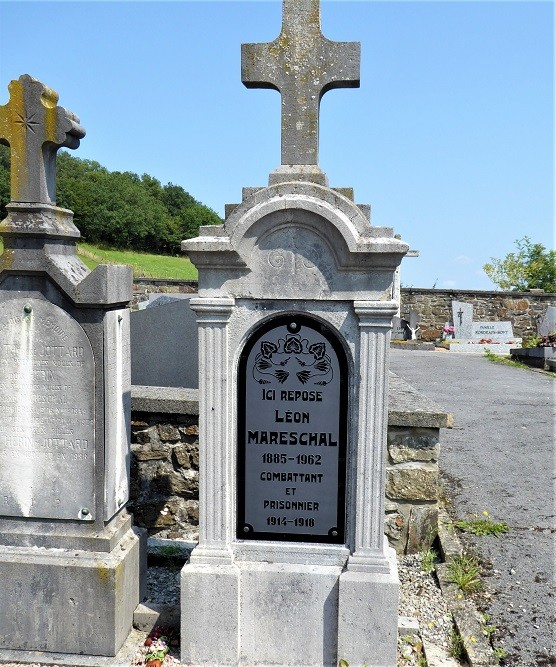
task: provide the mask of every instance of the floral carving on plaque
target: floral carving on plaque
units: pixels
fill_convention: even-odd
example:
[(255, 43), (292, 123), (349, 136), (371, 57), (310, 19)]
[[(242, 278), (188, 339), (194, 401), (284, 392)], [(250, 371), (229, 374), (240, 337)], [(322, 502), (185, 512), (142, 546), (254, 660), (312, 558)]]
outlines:
[(291, 376), (295, 376), (302, 385), (310, 384), (325, 386), (333, 379), (333, 371), (330, 357), (326, 352), (326, 343), (320, 342), (312, 343), (298, 334), (287, 334), (285, 339), (280, 337), (276, 342), (265, 340), (261, 342), (260, 351), (256, 356), (252, 371), (253, 377), (259, 384), (269, 384), (275, 380), (282, 384)]

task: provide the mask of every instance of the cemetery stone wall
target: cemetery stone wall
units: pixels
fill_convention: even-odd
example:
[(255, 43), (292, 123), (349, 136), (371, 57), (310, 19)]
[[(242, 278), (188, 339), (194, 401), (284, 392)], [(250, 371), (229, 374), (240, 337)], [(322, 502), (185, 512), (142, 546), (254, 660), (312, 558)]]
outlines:
[[(413, 311), (419, 316), (420, 336), (423, 340), (434, 340), (442, 337), (442, 328), (451, 318), (451, 303), (455, 300), (471, 303), (473, 307), (475, 321), (511, 321), (515, 337), (525, 337), (536, 333), (538, 324), (549, 306), (556, 306), (556, 294), (548, 293), (458, 290), (449, 290), (401, 287), (401, 315), (409, 319), (409, 310)], [(197, 283), (193, 281), (163, 280), (139, 278), (134, 281), (132, 306), (143, 300), (148, 299), (147, 293), (197, 293)]]
[(525, 337), (537, 334), (537, 328), (549, 306), (556, 306), (556, 294), (546, 293), (519, 292), (479, 291), (401, 288), (401, 317), (408, 317), (410, 309), (420, 317), (419, 324), (421, 328), (420, 335), (423, 340), (432, 341), (442, 337), (442, 329), (446, 322), (451, 320), (451, 305), (454, 300), (471, 304), (473, 308), (473, 317), (475, 321), (510, 321), (515, 337)]

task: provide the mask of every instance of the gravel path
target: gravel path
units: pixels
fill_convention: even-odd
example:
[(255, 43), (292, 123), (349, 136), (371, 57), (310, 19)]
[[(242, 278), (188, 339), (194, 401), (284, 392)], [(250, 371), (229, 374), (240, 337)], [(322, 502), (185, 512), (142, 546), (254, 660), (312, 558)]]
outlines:
[(452, 502), (447, 509), (458, 519), (466, 519), (487, 510), (494, 521), (508, 522), (510, 532), (499, 537), (466, 538), (467, 545), (478, 553), (487, 570), (485, 609), (491, 616), (490, 624), (498, 627), (497, 642), (507, 653), (506, 664), (512, 667), (546, 667), (556, 664), (555, 632), (556, 618), (554, 578), (555, 572), (554, 534), (554, 398), (555, 380), (546, 374), (494, 363), (481, 356), (436, 352), (392, 350), (391, 369), (408, 382), (454, 415), (455, 428), (441, 432), (440, 465), (445, 486), (444, 493)]

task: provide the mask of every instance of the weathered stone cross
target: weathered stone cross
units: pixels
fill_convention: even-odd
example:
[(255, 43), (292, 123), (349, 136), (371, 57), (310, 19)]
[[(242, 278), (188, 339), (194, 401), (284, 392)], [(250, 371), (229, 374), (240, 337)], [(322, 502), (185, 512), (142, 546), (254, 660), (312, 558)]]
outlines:
[(56, 196), (56, 153), (62, 147), (77, 148), (86, 131), (79, 125), (79, 117), (56, 105), (59, 94), (28, 75), (22, 75), (18, 80), (14, 80), (9, 84), (10, 100), (8, 104), (0, 107), (0, 142), (10, 146), (11, 154), (11, 201), (17, 202), (54, 204)]
[(360, 46), (359, 42), (332, 42), (322, 35), (320, 23), (320, 0), (283, 0), (283, 16), (281, 33), (272, 43), (242, 44), (242, 82), (249, 88), (272, 88), (281, 92), (281, 165), (318, 165), (319, 110), (320, 100), (325, 92), (333, 88), (359, 86)]

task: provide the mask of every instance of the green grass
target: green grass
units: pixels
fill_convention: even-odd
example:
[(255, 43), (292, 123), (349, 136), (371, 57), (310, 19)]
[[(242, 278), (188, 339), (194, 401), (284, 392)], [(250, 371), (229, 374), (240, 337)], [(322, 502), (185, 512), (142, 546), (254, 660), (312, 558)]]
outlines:
[(435, 568), (435, 563), (439, 560), (437, 552), (432, 547), (422, 552), (421, 570), (426, 573), (429, 574), (433, 572)]
[[(91, 271), (99, 264), (127, 264), (133, 266), (133, 273), (135, 278), (143, 277), (182, 280), (197, 280), (198, 275), (196, 269), (190, 261), (184, 256), (159, 255), (125, 250), (118, 250), (96, 246), (88, 243), (80, 242), (78, 246), (78, 255)], [(3, 245), (0, 237), (0, 255), (3, 251)]]
[(449, 655), (457, 660), (461, 662), (467, 657), (466, 655), (465, 646), (462, 638), (455, 628), (453, 628), (451, 633), (449, 651)]
[(482, 584), (480, 574), (479, 564), (476, 558), (464, 554), (456, 557), (448, 563), (446, 571), (448, 580), (458, 586), (462, 592), (467, 593), (475, 592), (481, 588)]
[(474, 517), (470, 519), (456, 521), (455, 526), (464, 532), (470, 533), (479, 536), (483, 536), (492, 535), (497, 537), (502, 534), (507, 533), (509, 529), (506, 522), (494, 522), (486, 513), (485, 518)]
[[(506, 356), (497, 355), (493, 353), (488, 349), (485, 349), (484, 355), (489, 361), (500, 364), (516, 368), (519, 368), (530, 371), (538, 371), (539, 369), (533, 367), (521, 362), (513, 360)], [(544, 371), (544, 374), (552, 377), (556, 378), (556, 373), (548, 371)]]
[(161, 278), (183, 280), (197, 280), (197, 270), (187, 258), (167, 255), (160, 255), (124, 250), (119, 250), (95, 246), (87, 243), (78, 243), (78, 254), (91, 270), (98, 264), (104, 263), (119, 264), (127, 264), (133, 267), (134, 278), (140, 277)]

